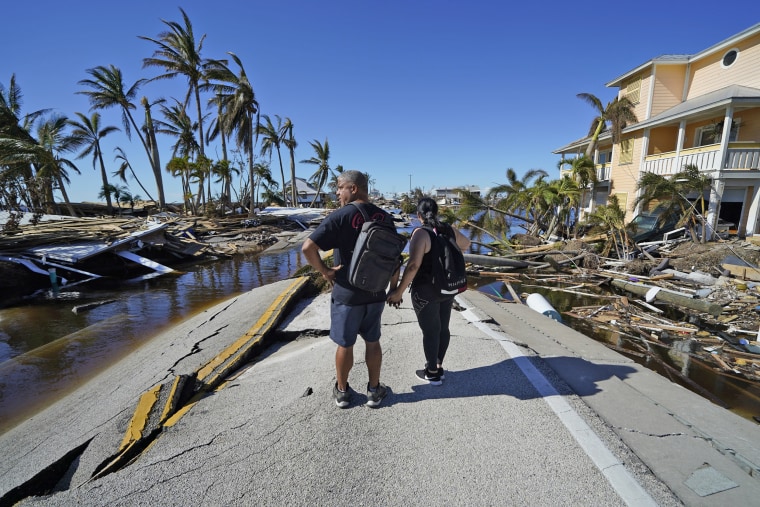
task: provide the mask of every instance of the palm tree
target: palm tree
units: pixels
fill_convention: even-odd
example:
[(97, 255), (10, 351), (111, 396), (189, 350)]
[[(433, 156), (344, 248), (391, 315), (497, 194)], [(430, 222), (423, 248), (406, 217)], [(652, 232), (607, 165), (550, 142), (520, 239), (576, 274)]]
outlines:
[[(581, 195), (578, 210), (578, 215), (577, 220), (580, 221), (580, 209), (585, 203), (585, 196), (586, 190), (590, 185), (593, 189), (597, 182), (596, 167), (591, 158), (583, 155), (570, 159), (563, 159), (557, 164), (560, 171), (564, 166), (568, 166), (573, 179), (581, 190)], [(591, 204), (590, 208), (593, 209), (593, 204), (594, 198), (592, 189)]]
[[(266, 202), (274, 202), (281, 203), (281, 197), (277, 196), (275, 200), (271, 198), (272, 190), (277, 188), (277, 183), (272, 177), (269, 163), (256, 162), (253, 167), (253, 173), (255, 177), (256, 185), (252, 187), (255, 191), (255, 195), (259, 195), (260, 187), (263, 185), (267, 191)], [(283, 201), (282, 205), (286, 204)], [(252, 190), (252, 197), (254, 194)]]
[(693, 164), (686, 164), (682, 171), (676, 174), (674, 178), (677, 183), (681, 183), (681, 198), (686, 199), (685, 195), (692, 192), (696, 192), (698, 196), (697, 199), (700, 205), (699, 217), (693, 216), (698, 212), (692, 203), (687, 210), (687, 220), (695, 223), (701, 221), (703, 225), (701, 232), (700, 242), (703, 243), (707, 241), (707, 203), (704, 196), (705, 193), (713, 189), (712, 178), (709, 174), (701, 172), (697, 166)]
[(464, 228), (468, 230), (474, 239), (480, 239), (483, 234), (487, 234), (497, 240), (505, 239), (506, 233), (510, 230), (511, 222), (508, 218), (529, 222), (533, 221), (526, 211), (527, 207), (526, 195), (531, 181), (535, 178), (549, 176), (544, 170), (538, 169), (529, 170), (519, 180), (515, 169), (510, 168), (506, 170), (507, 183), (493, 186), (485, 197), (474, 194), (465, 188), (456, 189), (460, 196), (460, 205), (457, 215)]
[(599, 206), (589, 215), (589, 219), (593, 222), (600, 223), (608, 232), (608, 240), (601, 255), (607, 256), (612, 247), (615, 247), (618, 258), (623, 259), (627, 258), (628, 252), (629, 239), (625, 225), (625, 212), (620, 205), (618, 195), (614, 194), (608, 198), (608, 204)]
[(168, 135), (177, 139), (176, 143), (172, 147), (172, 158), (178, 156), (193, 159), (201, 151), (194, 133), (198, 124), (194, 122), (187, 113), (184, 104), (174, 98), (175, 104), (170, 106), (161, 105), (161, 111), (166, 121), (155, 121), (156, 129), (158, 133)]
[(297, 142), (293, 136), (293, 124), (290, 118), (286, 117), (282, 126), (280, 138), (281, 138), (283, 144), (288, 148), (290, 156), (291, 188), (291, 202), (294, 207), (297, 201), (297, 190), (295, 182), (296, 178), (295, 171), (295, 150), (297, 146)]
[(186, 211), (192, 208), (192, 193), (189, 184), (189, 176), (191, 169), (191, 164), (187, 156), (182, 157), (174, 157), (167, 163), (166, 170), (174, 177), (180, 177), (184, 206)]
[(80, 85), (89, 86), (91, 90), (76, 92), (88, 96), (91, 106), (91, 110), (107, 109), (113, 107), (120, 107), (122, 111), (122, 124), (127, 137), (131, 139), (131, 130), (130, 126), (134, 128), (148, 156), (157, 186), (158, 202), (161, 209), (165, 208), (165, 199), (160, 162), (157, 156), (157, 150), (153, 149), (142, 133), (130, 111), (137, 109), (133, 101), (139, 88), (145, 80), (140, 79), (127, 89), (124, 84), (121, 70), (113, 65), (108, 67), (99, 66), (86, 71), (93, 78), (79, 81)]
[(59, 155), (77, 149), (81, 142), (76, 138), (72, 137), (65, 132), (68, 122), (65, 116), (53, 115), (41, 123), (37, 129), (37, 145), (33, 147), (34, 157), (34, 163), (37, 167), (37, 178), (43, 182), (49, 212), (54, 212), (53, 207), (55, 203), (53, 193), (54, 187), (60, 191), (71, 216), (78, 216), (71, 204), (66, 191), (66, 184), (70, 183), (66, 168), (71, 169), (78, 173), (80, 172), (74, 163)]
[(129, 170), (131, 175), (137, 182), (140, 187), (146, 194), (151, 201), (155, 201), (148, 191), (145, 188), (135, 173), (123, 150), (119, 147), (115, 147), (116, 154), (114, 161), (120, 161), (119, 169), (118, 169), (111, 174), (120, 178), (123, 182), (127, 183), (126, 175), (126, 171)]
[(161, 20), (170, 30), (159, 33), (157, 40), (143, 35), (138, 38), (152, 42), (158, 46), (151, 57), (143, 59), (143, 68), (152, 67), (162, 67), (166, 72), (150, 80), (170, 79), (179, 76), (187, 77), (188, 89), (185, 104), (189, 104), (189, 99), (193, 96), (197, 108), (198, 136), (199, 153), (204, 156), (204, 142), (203, 117), (201, 106), (200, 91), (208, 77), (206, 73), (213, 61), (201, 57), (202, 46), (206, 36), (204, 34), (197, 43), (191, 22), (184, 10), (180, 8), (183, 19), (184, 25), (171, 21)]
[(593, 161), (593, 155), (596, 148), (599, 136), (604, 132), (610, 129), (613, 144), (619, 143), (622, 131), (629, 123), (634, 123), (638, 121), (633, 110), (633, 105), (628, 98), (616, 98), (603, 107), (601, 100), (592, 94), (584, 93), (580, 93), (576, 96), (591, 105), (596, 111), (598, 115), (593, 119), (590, 126), (588, 135), (591, 139), (584, 155)]
[(553, 235), (559, 227), (559, 225), (567, 222), (568, 220), (571, 208), (578, 205), (581, 192), (578, 184), (570, 176), (566, 175), (560, 179), (549, 181), (545, 194), (548, 211), (551, 217), (548, 225), (543, 236), (547, 239)]
[(231, 207), (232, 203), (231, 199), (232, 183), (232, 179), (233, 175), (239, 174), (239, 170), (232, 165), (229, 160), (224, 159), (214, 163), (211, 169), (212, 175), (217, 176), (216, 183), (221, 183), (222, 185), (223, 204)]
[(262, 142), (260, 154), (264, 157), (268, 155), (271, 162), (273, 148), (275, 149), (278, 156), (281, 175), (283, 197), (283, 201), (287, 201), (284, 171), (282, 161), (280, 148), (283, 132), (281, 119), (279, 115), (275, 115), (277, 122), (277, 126), (274, 126), (269, 116), (265, 114), (261, 116), (265, 122), (257, 124), (257, 134), (262, 136)]
[(331, 171), (329, 164), (330, 151), (327, 138), (326, 137), (324, 145), (315, 139), (310, 144), (314, 150), (316, 155), (308, 159), (300, 161), (302, 163), (312, 164), (317, 166), (316, 172), (311, 176), (309, 181), (313, 184), (317, 186), (317, 192), (309, 207), (314, 207), (315, 202), (320, 195), (322, 188), (329, 178)]
[[(77, 114), (79, 121), (71, 120), (67, 121), (73, 129), (70, 134), (73, 138), (78, 138), (82, 145), (82, 150), (77, 158), (80, 159), (91, 155), (93, 168), (96, 169), (96, 165), (99, 165), (103, 187), (105, 187), (109, 184), (105, 166), (102, 155), (100, 140), (109, 134), (120, 130), (114, 126), (106, 126), (101, 129), (100, 122), (101, 117), (99, 113), (95, 112), (88, 117), (78, 111)], [(113, 206), (110, 198), (110, 194), (106, 193), (106, 202), (109, 214), (113, 212)]]
[(208, 69), (208, 78), (221, 82), (215, 85), (216, 93), (225, 110), (223, 126), (226, 132), (235, 132), (235, 139), (237, 146), (243, 150), (247, 157), (249, 173), (250, 198), (249, 217), (253, 217), (255, 206), (255, 195), (254, 148), (258, 141), (259, 107), (252, 85), (239, 58), (232, 52), (228, 53), (239, 67), (239, 74), (235, 74), (222, 62), (217, 62)]
[(215, 106), (217, 112), (216, 117), (212, 119), (209, 125), (209, 129), (206, 134), (206, 144), (210, 144), (215, 139), (220, 138), (222, 151), (222, 159), (216, 163), (212, 169), (212, 173), (221, 177), (216, 182), (222, 182), (222, 205), (232, 208), (231, 191), (231, 175), (230, 171), (237, 171), (232, 166), (228, 156), (227, 141), (229, 134), (225, 128), (224, 123), (224, 118), (225, 106), (223, 97), (217, 89), (215, 94), (208, 102), (209, 106)]
[(21, 88), (16, 84), (15, 75), (12, 75), (7, 91), (0, 83), (0, 166), (4, 166), (2, 173), (2, 184), (0, 190), (9, 204), (14, 203), (26, 202), (31, 209), (40, 209), (42, 202), (34, 180), (34, 169), (28, 161), (18, 159), (15, 147), (18, 143), (28, 146), (35, 145), (36, 141), (32, 135), (31, 131), (38, 118), (50, 111), (46, 109), (36, 111), (20, 117), (22, 98)]
[(645, 171), (637, 182), (637, 189), (640, 195), (636, 199), (634, 203), (635, 208), (640, 205), (645, 207), (654, 202), (658, 204), (660, 212), (657, 222), (664, 223), (672, 219), (677, 221), (677, 225), (687, 227), (694, 242), (699, 242), (695, 230), (696, 218), (689, 208), (692, 204), (683, 197), (683, 192), (690, 190), (688, 183), (678, 173), (668, 177)]
[(534, 218), (530, 217), (529, 210), (530, 200), (526, 199), (527, 191), (535, 182), (531, 183), (531, 179), (536, 181), (548, 177), (548, 173), (541, 169), (532, 169), (528, 171), (519, 179), (514, 169), (508, 168), (506, 172), (507, 183), (501, 184), (491, 188), (487, 196), (489, 200), (499, 201), (499, 205), (519, 218), (528, 222), (533, 222)]

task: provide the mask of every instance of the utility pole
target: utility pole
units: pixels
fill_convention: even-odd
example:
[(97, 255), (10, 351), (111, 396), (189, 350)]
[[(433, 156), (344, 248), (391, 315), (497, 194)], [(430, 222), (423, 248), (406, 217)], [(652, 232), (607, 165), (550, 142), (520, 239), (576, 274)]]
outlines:
[(412, 174), (410, 174), (409, 177), (409, 193), (411, 197), (412, 191)]

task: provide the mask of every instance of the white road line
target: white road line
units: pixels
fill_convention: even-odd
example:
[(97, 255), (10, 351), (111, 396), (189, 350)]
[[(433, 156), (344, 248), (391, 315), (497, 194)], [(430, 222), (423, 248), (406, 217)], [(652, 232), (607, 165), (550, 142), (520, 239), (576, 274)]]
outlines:
[(536, 369), (530, 361), (514, 343), (515, 339), (507, 334), (496, 331), (480, 320), (477, 315), (469, 310), (465, 310), (462, 315), (487, 335), (499, 342), (507, 353), (515, 362), (585, 452), (628, 506), (658, 506), (654, 500), (631, 475), (594, 432), (561, 396), (541, 372)]

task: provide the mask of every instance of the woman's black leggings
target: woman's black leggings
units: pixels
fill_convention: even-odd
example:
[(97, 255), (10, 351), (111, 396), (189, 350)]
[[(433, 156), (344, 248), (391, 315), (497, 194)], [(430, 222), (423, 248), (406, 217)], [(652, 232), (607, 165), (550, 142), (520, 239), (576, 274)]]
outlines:
[(442, 364), (444, 358), (450, 342), (450, 335), (449, 324), (452, 308), (453, 296), (447, 296), (443, 297), (438, 294), (429, 286), (413, 287), (411, 293), (413, 306), (423, 335), (423, 345), (426, 361), (426, 366), (430, 369), (436, 368), (438, 364)]

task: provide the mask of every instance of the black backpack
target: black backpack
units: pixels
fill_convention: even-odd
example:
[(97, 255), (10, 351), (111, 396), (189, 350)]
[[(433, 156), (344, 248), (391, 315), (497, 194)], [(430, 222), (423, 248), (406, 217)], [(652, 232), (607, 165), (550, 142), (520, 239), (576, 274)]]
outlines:
[(384, 221), (372, 221), (364, 208), (360, 204), (352, 202), (361, 212), (365, 221), (355, 244), (348, 271), (348, 280), (351, 285), (360, 289), (371, 292), (385, 291), (394, 272), (401, 266), (402, 254), (407, 242), (407, 238), (397, 232), (395, 226)]
[(443, 295), (455, 295), (467, 290), (467, 277), (464, 256), (457, 244), (454, 232), (448, 225), (437, 229), (426, 226), (422, 227), (429, 232), (431, 236), (432, 282), (434, 288)]

